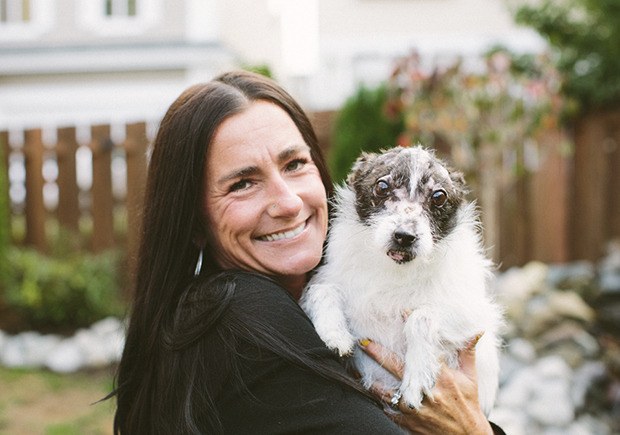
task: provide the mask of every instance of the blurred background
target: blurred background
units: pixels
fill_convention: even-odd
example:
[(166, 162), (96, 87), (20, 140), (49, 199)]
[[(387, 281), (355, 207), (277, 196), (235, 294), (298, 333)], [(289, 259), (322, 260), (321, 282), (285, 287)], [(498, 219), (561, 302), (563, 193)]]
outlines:
[(620, 2), (613, 0), (0, 0), (0, 392), (0, 433), (111, 433), (113, 403), (92, 404), (111, 391), (113, 368), (123, 344), (123, 322), (132, 280), (149, 144), (167, 107), (186, 87), (233, 68), (253, 70), (276, 79), (301, 103), (312, 119), (336, 182), (340, 182), (361, 150), (371, 151), (398, 145), (426, 144), (465, 173), (481, 211), (486, 248), (498, 265), (496, 291), (507, 315), (500, 396), (492, 417), (510, 433), (618, 434), (620, 427)]

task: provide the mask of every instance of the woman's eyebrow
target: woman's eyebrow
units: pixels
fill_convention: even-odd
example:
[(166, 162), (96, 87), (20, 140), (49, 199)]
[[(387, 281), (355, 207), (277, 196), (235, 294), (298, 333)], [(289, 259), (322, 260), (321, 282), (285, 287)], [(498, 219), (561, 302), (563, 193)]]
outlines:
[(310, 152), (310, 147), (305, 144), (300, 144), (298, 145), (293, 145), (285, 149), (279, 153), (277, 158), (279, 163), (283, 163), (287, 160), (296, 155), (303, 152)]
[[(257, 166), (247, 166), (235, 170), (223, 176), (217, 180), (217, 184), (223, 184), (236, 179), (255, 175), (261, 171)], [(278, 153), (277, 158), (278, 163), (281, 164), (285, 162), (297, 154), (310, 151), (310, 147), (304, 144), (293, 145)]]
[(242, 178), (254, 175), (259, 172), (259, 168), (256, 166), (250, 166), (246, 167), (243, 167), (226, 174), (217, 180), (217, 184), (223, 184), (235, 179)]

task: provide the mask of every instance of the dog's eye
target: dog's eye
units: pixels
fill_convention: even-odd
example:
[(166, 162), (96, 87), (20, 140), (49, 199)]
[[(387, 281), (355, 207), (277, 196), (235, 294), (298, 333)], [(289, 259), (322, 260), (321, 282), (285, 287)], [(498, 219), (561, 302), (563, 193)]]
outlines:
[(443, 190), (436, 190), (431, 196), (431, 200), (434, 206), (439, 207), (443, 206), (447, 200), (447, 195), (445, 191)]
[(390, 186), (388, 182), (385, 180), (381, 179), (376, 182), (376, 183), (374, 187), (374, 194), (379, 197), (384, 197), (388, 195), (390, 191)]

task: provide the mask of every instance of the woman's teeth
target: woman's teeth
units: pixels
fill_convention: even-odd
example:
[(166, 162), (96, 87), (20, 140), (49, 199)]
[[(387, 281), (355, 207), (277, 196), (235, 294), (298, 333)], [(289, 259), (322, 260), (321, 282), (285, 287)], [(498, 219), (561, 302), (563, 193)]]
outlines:
[(275, 241), (293, 238), (299, 234), (304, 230), (306, 223), (304, 222), (296, 228), (292, 229), (292, 230), (280, 233), (276, 233), (263, 236), (259, 237), (260, 240), (267, 241)]

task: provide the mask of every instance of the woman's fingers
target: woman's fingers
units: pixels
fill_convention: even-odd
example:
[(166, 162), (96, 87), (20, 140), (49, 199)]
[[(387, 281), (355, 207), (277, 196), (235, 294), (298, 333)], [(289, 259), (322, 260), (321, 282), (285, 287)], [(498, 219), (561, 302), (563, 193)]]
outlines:
[(372, 358), (398, 379), (402, 379), (404, 371), (404, 361), (394, 353), (382, 346), (368, 339), (359, 340), (360, 347)]
[(370, 392), (378, 398), (385, 403), (390, 403), (396, 392), (395, 390), (384, 389), (381, 384), (377, 383), (373, 383), (369, 388)]

